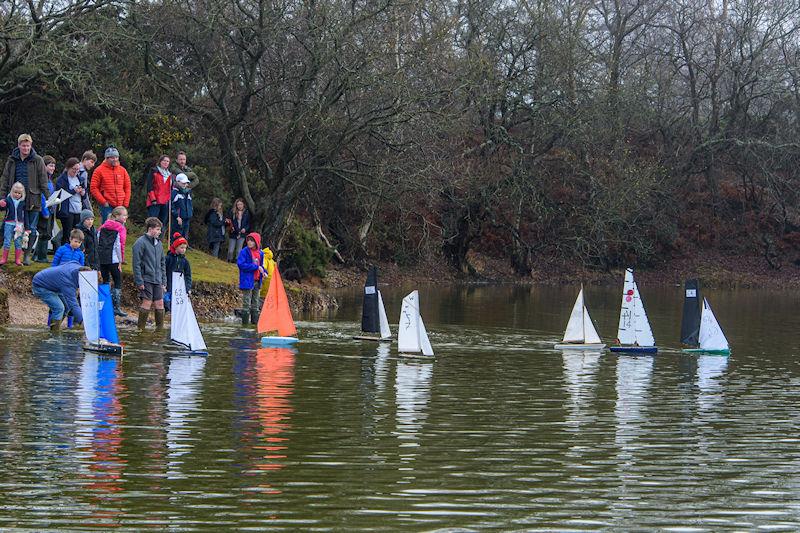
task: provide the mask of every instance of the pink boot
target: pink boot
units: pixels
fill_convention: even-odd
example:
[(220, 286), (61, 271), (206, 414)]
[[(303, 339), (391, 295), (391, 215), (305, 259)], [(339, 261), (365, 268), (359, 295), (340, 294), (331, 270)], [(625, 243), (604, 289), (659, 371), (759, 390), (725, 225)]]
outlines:
[(0, 259), (0, 265), (4, 265), (7, 263), (9, 254), (9, 249), (4, 248), (2, 252), (2, 259)]
[(23, 251), (18, 249), (15, 249), (15, 265), (20, 266), (22, 266), (22, 259)]

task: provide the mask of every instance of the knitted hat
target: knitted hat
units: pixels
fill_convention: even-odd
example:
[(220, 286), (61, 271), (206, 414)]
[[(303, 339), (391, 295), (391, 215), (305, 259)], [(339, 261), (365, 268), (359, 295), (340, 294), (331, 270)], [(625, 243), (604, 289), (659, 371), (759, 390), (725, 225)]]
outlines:
[(178, 232), (177, 232), (172, 235), (174, 240), (170, 246), (170, 250), (173, 254), (177, 253), (176, 251), (177, 247), (184, 244), (188, 245), (188, 241)]
[(80, 223), (82, 226), (86, 219), (94, 219), (94, 214), (92, 210), (88, 209), (83, 209), (80, 214)]
[(116, 147), (112, 146), (109, 146), (105, 151), (104, 157), (106, 158), (113, 157), (119, 157), (119, 152)]

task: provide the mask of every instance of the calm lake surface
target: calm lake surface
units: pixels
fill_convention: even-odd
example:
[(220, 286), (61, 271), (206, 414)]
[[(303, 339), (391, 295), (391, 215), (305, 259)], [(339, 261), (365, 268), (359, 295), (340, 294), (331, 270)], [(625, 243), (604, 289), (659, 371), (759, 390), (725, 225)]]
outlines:
[[(733, 348), (731, 357), (682, 355), (678, 347), (681, 287), (641, 288), (660, 351), (656, 357), (555, 352), (577, 292), (577, 287), (420, 287), (421, 310), (437, 356), (433, 362), (398, 360), (395, 348), (350, 340), (360, 327), (360, 289), (338, 294), (343, 307), (333, 316), (299, 321), (301, 342), (296, 350), (260, 348), (256, 335), (233, 325), (204, 325), (209, 357), (162, 354), (155, 336), (121, 332), (128, 352), (122, 360), (83, 353), (77, 332), (52, 339), (42, 330), (13, 328), (0, 330), (0, 529), (122, 529), (431, 530), (447, 528), (515, 530), (800, 530), (800, 326), (798, 293), (705, 291)], [(586, 288), (587, 304), (604, 341), (615, 338), (621, 288)], [(381, 289), (394, 332), (404, 290)]]

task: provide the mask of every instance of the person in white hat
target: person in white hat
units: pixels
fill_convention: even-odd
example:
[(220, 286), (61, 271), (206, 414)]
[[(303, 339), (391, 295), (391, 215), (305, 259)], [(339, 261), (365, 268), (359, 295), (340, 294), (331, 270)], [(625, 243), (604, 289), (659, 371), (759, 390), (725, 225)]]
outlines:
[(173, 226), (170, 230), (172, 235), (177, 232), (186, 239), (188, 236), (189, 224), (193, 214), (192, 197), (191, 190), (189, 186), (190, 181), (186, 174), (180, 173), (175, 177), (175, 187), (172, 192), (171, 201), (171, 218), (173, 222)]

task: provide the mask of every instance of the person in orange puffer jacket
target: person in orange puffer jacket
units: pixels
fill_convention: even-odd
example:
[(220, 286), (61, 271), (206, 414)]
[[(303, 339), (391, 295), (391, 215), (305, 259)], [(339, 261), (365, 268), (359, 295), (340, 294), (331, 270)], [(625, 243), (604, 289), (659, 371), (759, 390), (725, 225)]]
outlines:
[(100, 205), (100, 210), (103, 222), (105, 222), (113, 209), (120, 206), (128, 208), (131, 194), (131, 184), (130, 177), (126, 169), (119, 164), (119, 153), (115, 146), (109, 146), (105, 152), (105, 161), (95, 169), (91, 179), (90, 192)]

